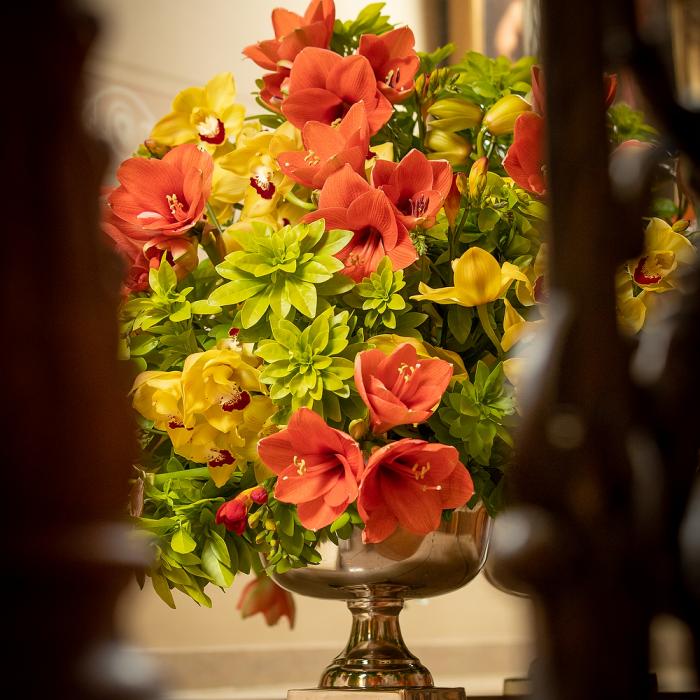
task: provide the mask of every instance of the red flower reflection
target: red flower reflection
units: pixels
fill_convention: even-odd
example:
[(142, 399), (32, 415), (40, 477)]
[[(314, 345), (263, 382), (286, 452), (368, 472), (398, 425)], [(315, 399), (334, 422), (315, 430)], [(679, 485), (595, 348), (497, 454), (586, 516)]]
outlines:
[(515, 121), (513, 142), (509, 149), (503, 161), (503, 167), (517, 185), (537, 195), (546, 195), (546, 184), (544, 174), (544, 157), (543, 153), (544, 123), (544, 118), (533, 112), (523, 112)]
[(279, 586), (267, 575), (260, 575), (247, 583), (240, 596), (237, 607), (244, 619), (259, 612), (264, 615), (266, 623), (271, 626), (276, 624), (283, 615), (287, 617), (291, 628), (294, 628), (295, 614), (295, 604), (291, 594)]

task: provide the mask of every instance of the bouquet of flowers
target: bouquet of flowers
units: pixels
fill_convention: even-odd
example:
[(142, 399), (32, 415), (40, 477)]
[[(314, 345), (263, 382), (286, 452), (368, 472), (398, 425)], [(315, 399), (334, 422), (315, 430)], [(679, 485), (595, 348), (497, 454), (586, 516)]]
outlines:
[[(411, 29), (392, 25), (377, 2), (349, 21), (336, 20), (333, 0), (313, 0), (303, 17), (282, 9), (272, 12), (275, 37), (247, 47), (243, 52), (266, 72), (257, 83), (261, 114), (245, 116), (230, 72), (214, 76), (205, 86), (185, 89), (136, 152), (116, 172), (120, 184), (105, 197), (103, 228), (127, 263), (121, 314), (123, 356), (134, 368), (133, 398), (141, 450), (131, 495), (131, 513), (152, 537), (155, 559), (148, 573), (159, 596), (174, 607), (173, 588), (209, 607), (208, 583), (227, 588), (238, 572), (281, 572), (319, 562), (318, 542), (348, 537), (358, 527), (367, 543), (379, 543), (400, 527), (419, 534), (432, 532), (456, 508), (481, 501), (492, 514), (498, 511), (511, 452), (520, 358), (511, 351), (541, 324), (547, 299), (546, 250), (542, 241), (546, 188), (542, 149), (544, 123), (542, 75), (532, 59), (491, 59), (472, 51), (451, 66), (442, 66), (453, 47), (417, 54)], [(696, 254), (680, 220), (686, 206), (682, 197), (658, 199), (646, 230), (646, 254), (621, 268), (618, 279), (620, 321), (631, 332), (639, 331), (655, 298), (677, 286), (680, 271)], [(616, 79), (606, 77), (611, 147), (641, 148), (656, 135), (631, 108), (614, 102)], [(256, 608), (249, 595), (243, 612)]]

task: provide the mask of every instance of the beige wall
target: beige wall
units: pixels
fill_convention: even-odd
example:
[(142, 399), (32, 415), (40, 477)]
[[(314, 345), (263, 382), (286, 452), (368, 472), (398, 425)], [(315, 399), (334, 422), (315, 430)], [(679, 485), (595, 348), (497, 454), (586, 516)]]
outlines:
[[(271, 36), (269, 10), (281, 3), (268, 0), (91, 0), (88, 4), (103, 20), (103, 33), (89, 69), (92, 95), (87, 114), (89, 122), (111, 143), (119, 159), (126, 157), (147, 134), (154, 121), (166, 111), (174, 94), (185, 86), (202, 84), (214, 73), (230, 69), (236, 76), (240, 100), (250, 109), (256, 109), (250, 94), (260, 70), (240, 55), (243, 46)], [(314, 684), (322, 667), (342, 647), (349, 629), (349, 614), (342, 603), (298, 598), (297, 629), (290, 631), (285, 622), (274, 630), (266, 627), (261, 617), (242, 622), (234, 606), (245, 579), (241, 577), (227, 594), (213, 591), (214, 608), (202, 609), (183, 596), (176, 611), (169, 610), (148, 587), (143, 593), (134, 584), (124, 596), (119, 614), (123, 630), (136, 646), (156, 650), (174, 685), (181, 688), (235, 686), (243, 696), (279, 695), (286, 686)], [(528, 660), (527, 603), (499, 593), (481, 578), (456, 593), (424, 602), (411, 602), (401, 619), (406, 639), (438, 676), (438, 681), (466, 683), (473, 693), (482, 690), (499, 691), (503, 676), (525, 670)], [(413, 26), (419, 48), (430, 48), (420, 20), (431, 0), (388, 0), (387, 9), (395, 20)], [(339, 18), (353, 18), (364, 2), (336, 0)], [(307, 0), (285, 0), (285, 6), (302, 12)]]

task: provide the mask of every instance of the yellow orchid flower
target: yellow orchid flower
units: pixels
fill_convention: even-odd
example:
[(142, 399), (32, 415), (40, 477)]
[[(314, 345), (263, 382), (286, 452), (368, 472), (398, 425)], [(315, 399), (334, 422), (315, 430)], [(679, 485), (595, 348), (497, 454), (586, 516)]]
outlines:
[(532, 306), (538, 301), (543, 301), (547, 296), (547, 290), (545, 282), (545, 277), (547, 269), (547, 243), (542, 243), (539, 248), (534, 261), (524, 272), (527, 278), (527, 282), (517, 281), (515, 288), (518, 301), (524, 306)]
[(500, 267), (495, 257), (480, 247), (471, 247), (460, 258), (452, 262), (454, 281), (454, 286), (434, 289), (423, 283), (419, 283), (419, 294), (412, 297), (413, 299), (430, 301), (442, 304), (457, 304), (467, 307), (479, 307), (502, 297), (515, 279), (528, 283), (529, 281), (524, 273), (516, 266), (506, 261)]
[(166, 430), (173, 425), (182, 425), (182, 402), (181, 373), (177, 371), (147, 371), (139, 374), (135, 379), (132, 389), (133, 396), (132, 405), (143, 417), (154, 422), (155, 427), (162, 430)]
[(671, 226), (661, 219), (652, 217), (645, 231), (645, 252), (641, 257), (631, 262), (628, 267), (635, 283), (643, 289), (656, 292), (664, 292), (677, 287), (678, 270), (684, 266), (693, 264), (697, 256), (697, 252), (693, 245), (684, 235), (673, 230)]
[(234, 102), (236, 93), (235, 80), (229, 71), (215, 76), (203, 87), (191, 87), (184, 90), (175, 97), (172, 104), (172, 112), (159, 120), (152, 130), (150, 139), (170, 147), (186, 143), (196, 143), (212, 154), (219, 147), (235, 140), (242, 127), (245, 114), (245, 110), (243, 106)]
[[(285, 122), (273, 132), (245, 129), (238, 138), (235, 148), (217, 159), (216, 166), (231, 173), (232, 181), (226, 186), (235, 188), (237, 194), (242, 190), (244, 204), (241, 218), (258, 218), (273, 213), (283, 202), (295, 184), (280, 171), (276, 157), (281, 153), (287, 151), (301, 150), (303, 146), (300, 133), (291, 123)], [(214, 192), (213, 199), (217, 196), (216, 183), (213, 183)]]
[(528, 321), (520, 315), (507, 298), (504, 298), (505, 312), (503, 323), (504, 332), (501, 341), (501, 345), (504, 352), (508, 352), (516, 344), (531, 337), (544, 322), (544, 318), (534, 321)]
[(253, 400), (250, 392), (265, 393), (265, 388), (260, 382), (258, 369), (245, 361), (242, 350), (216, 347), (204, 352), (192, 354), (186, 358), (182, 373), (183, 407), (184, 424), (188, 427), (194, 424), (196, 414), (202, 415), (213, 427), (222, 432), (227, 433), (243, 423), (244, 411)]
[(645, 303), (648, 292), (643, 290), (635, 296), (635, 286), (632, 279), (627, 271), (622, 271), (617, 274), (615, 279), (616, 291), (616, 306), (618, 326), (626, 334), (633, 335), (639, 332), (643, 326), (646, 319), (647, 308)]

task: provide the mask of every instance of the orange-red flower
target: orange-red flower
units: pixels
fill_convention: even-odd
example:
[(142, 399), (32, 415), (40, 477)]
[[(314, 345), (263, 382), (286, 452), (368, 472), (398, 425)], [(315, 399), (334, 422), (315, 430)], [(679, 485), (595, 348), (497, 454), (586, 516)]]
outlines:
[(414, 49), (415, 39), (412, 31), (406, 27), (402, 27), (378, 36), (369, 34), (363, 35), (360, 40), (358, 53), (368, 59), (373, 69), (377, 82), (377, 86), (390, 102), (394, 103), (402, 101), (410, 95), (414, 85), (414, 77), (420, 65), (420, 61)]
[(368, 543), (380, 542), (390, 536), (399, 525), (412, 532), (419, 534), (427, 534), (438, 528), (443, 510), (462, 506), (472, 497), (474, 490), (472, 479), (460, 460), (456, 448), (437, 443), (430, 443), (415, 439), (405, 439), (389, 444), (373, 453), (368, 462), (360, 487), (358, 502), (358, 511), (364, 522), (363, 540)]
[(294, 625), (295, 615), (295, 604), (291, 594), (279, 586), (269, 577), (265, 574), (256, 577), (245, 586), (237, 603), (237, 607), (244, 619), (254, 614), (260, 613), (264, 615), (267, 624), (271, 626), (276, 624), (282, 616), (287, 616), (291, 629)]
[(348, 163), (356, 173), (362, 173), (369, 148), (369, 129), (364, 102), (353, 105), (337, 126), (333, 127), (318, 121), (311, 121), (304, 125), (302, 135), (305, 151), (282, 152), (278, 158), (278, 162), (283, 173), (295, 181), (311, 189), (320, 189), (330, 175)]
[(410, 230), (421, 224), (429, 228), (434, 224), (435, 218), (450, 190), (452, 182), (452, 168), (447, 160), (430, 160), (418, 150), (412, 149), (399, 163), (383, 160), (377, 160), (372, 173), (372, 182), (375, 187), (383, 191), (395, 207), (398, 220)]
[(375, 135), (390, 118), (393, 112), (392, 105), (377, 88), (377, 82), (371, 65), (364, 56), (356, 55), (344, 57), (325, 49), (309, 47), (301, 51), (294, 62), (288, 84), (288, 95), (281, 107), (282, 112), (289, 121), (300, 129), (309, 121), (317, 121), (330, 124), (343, 117), (355, 103), (363, 100), (371, 133)]
[(544, 118), (534, 112), (523, 112), (515, 121), (513, 142), (509, 149), (503, 161), (503, 167), (516, 184), (525, 189), (538, 195), (546, 195), (546, 184), (544, 174), (543, 140), (544, 136)]
[(369, 409), (370, 421), (374, 433), (382, 433), (398, 425), (422, 423), (430, 417), (439, 403), (453, 373), (453, 368), (450, 363), (438, 358), (427, 359), (418, 356), (415, 347), (408, 343), (402, 343), (389, 356), (377, 349), (359, 352), (355, 360), (355, 382), (360, 396)]
[(116, 174), (121, 184), (110, 195), (108, 201), (115, 215), (129, 224), (151, 232), (174, 236), (180, 235), (193, 226), (201, 217), (211, 190), (213, 162), (209, 154), (200, 150), (193, 143), (174, 147), (162, 159), (130, 158), (123, 162)]
[(278, 107), (283, 97), (282, 86), (288, 79), (295, 57), (306, 47), (327, 48), (331, 39), (335, 17), (335, 8), (333, 0), (312, 0), (307, 8), (303, 17), (291, 11), (280, 8), (273, 10), (272, 17), (275, 39), (261, 41), (242, 50), (244, 54), (262, 68), (274, 72), (263, 77), (264, 87), (261, 93), (261, 98), (273, 107)]
[(306, 223), (324, 218), (326, 230), (341, 229), (353, 231), (354, 235), (346, 247), (335, 255), (345, 263), (344, 273), (357, 282), (376, 270), (383, 257), (389, 256), (394, 270), (403, 269), (415, 261), (417, 254), (406, 228), (395, 216), (393, 205), (382, 191), (373, 188), (359, 175), (353, 171), (351, 165), (346, 165), (328, 178), (320, 194), (318, 210), (303, 218)]
[(245, 502), (239, 498), (235, 498), (222, 504), (218, 509), (215, 518), (217, 524), (224, 524), (227, 530), (240, 535), (245, 531), (247, 524), (247, 507)]
[(279, 501), (297, 504), (297, 511), (301, 524), (313, 531), (334, 522), (357, 497), (359, 480), (364, 468), (363, 458), (358, 445), (352, 437), (328, 426), (320, 416), (308, 408), (300, 408), (292, 416), (286, 429), (260, 440), (258, 447), (258, 453), (262, 461), (279, 476), (274, 494)]
[(143, 246), (143, 254), (150, 268), (158, 268), (164, 254), (167, 261), (173, 269), (178, 279), (182, 279), (195, 269), (198, 264), (197, 245), (190, 238), (184, 237), (161, 236), (152, 239)]

